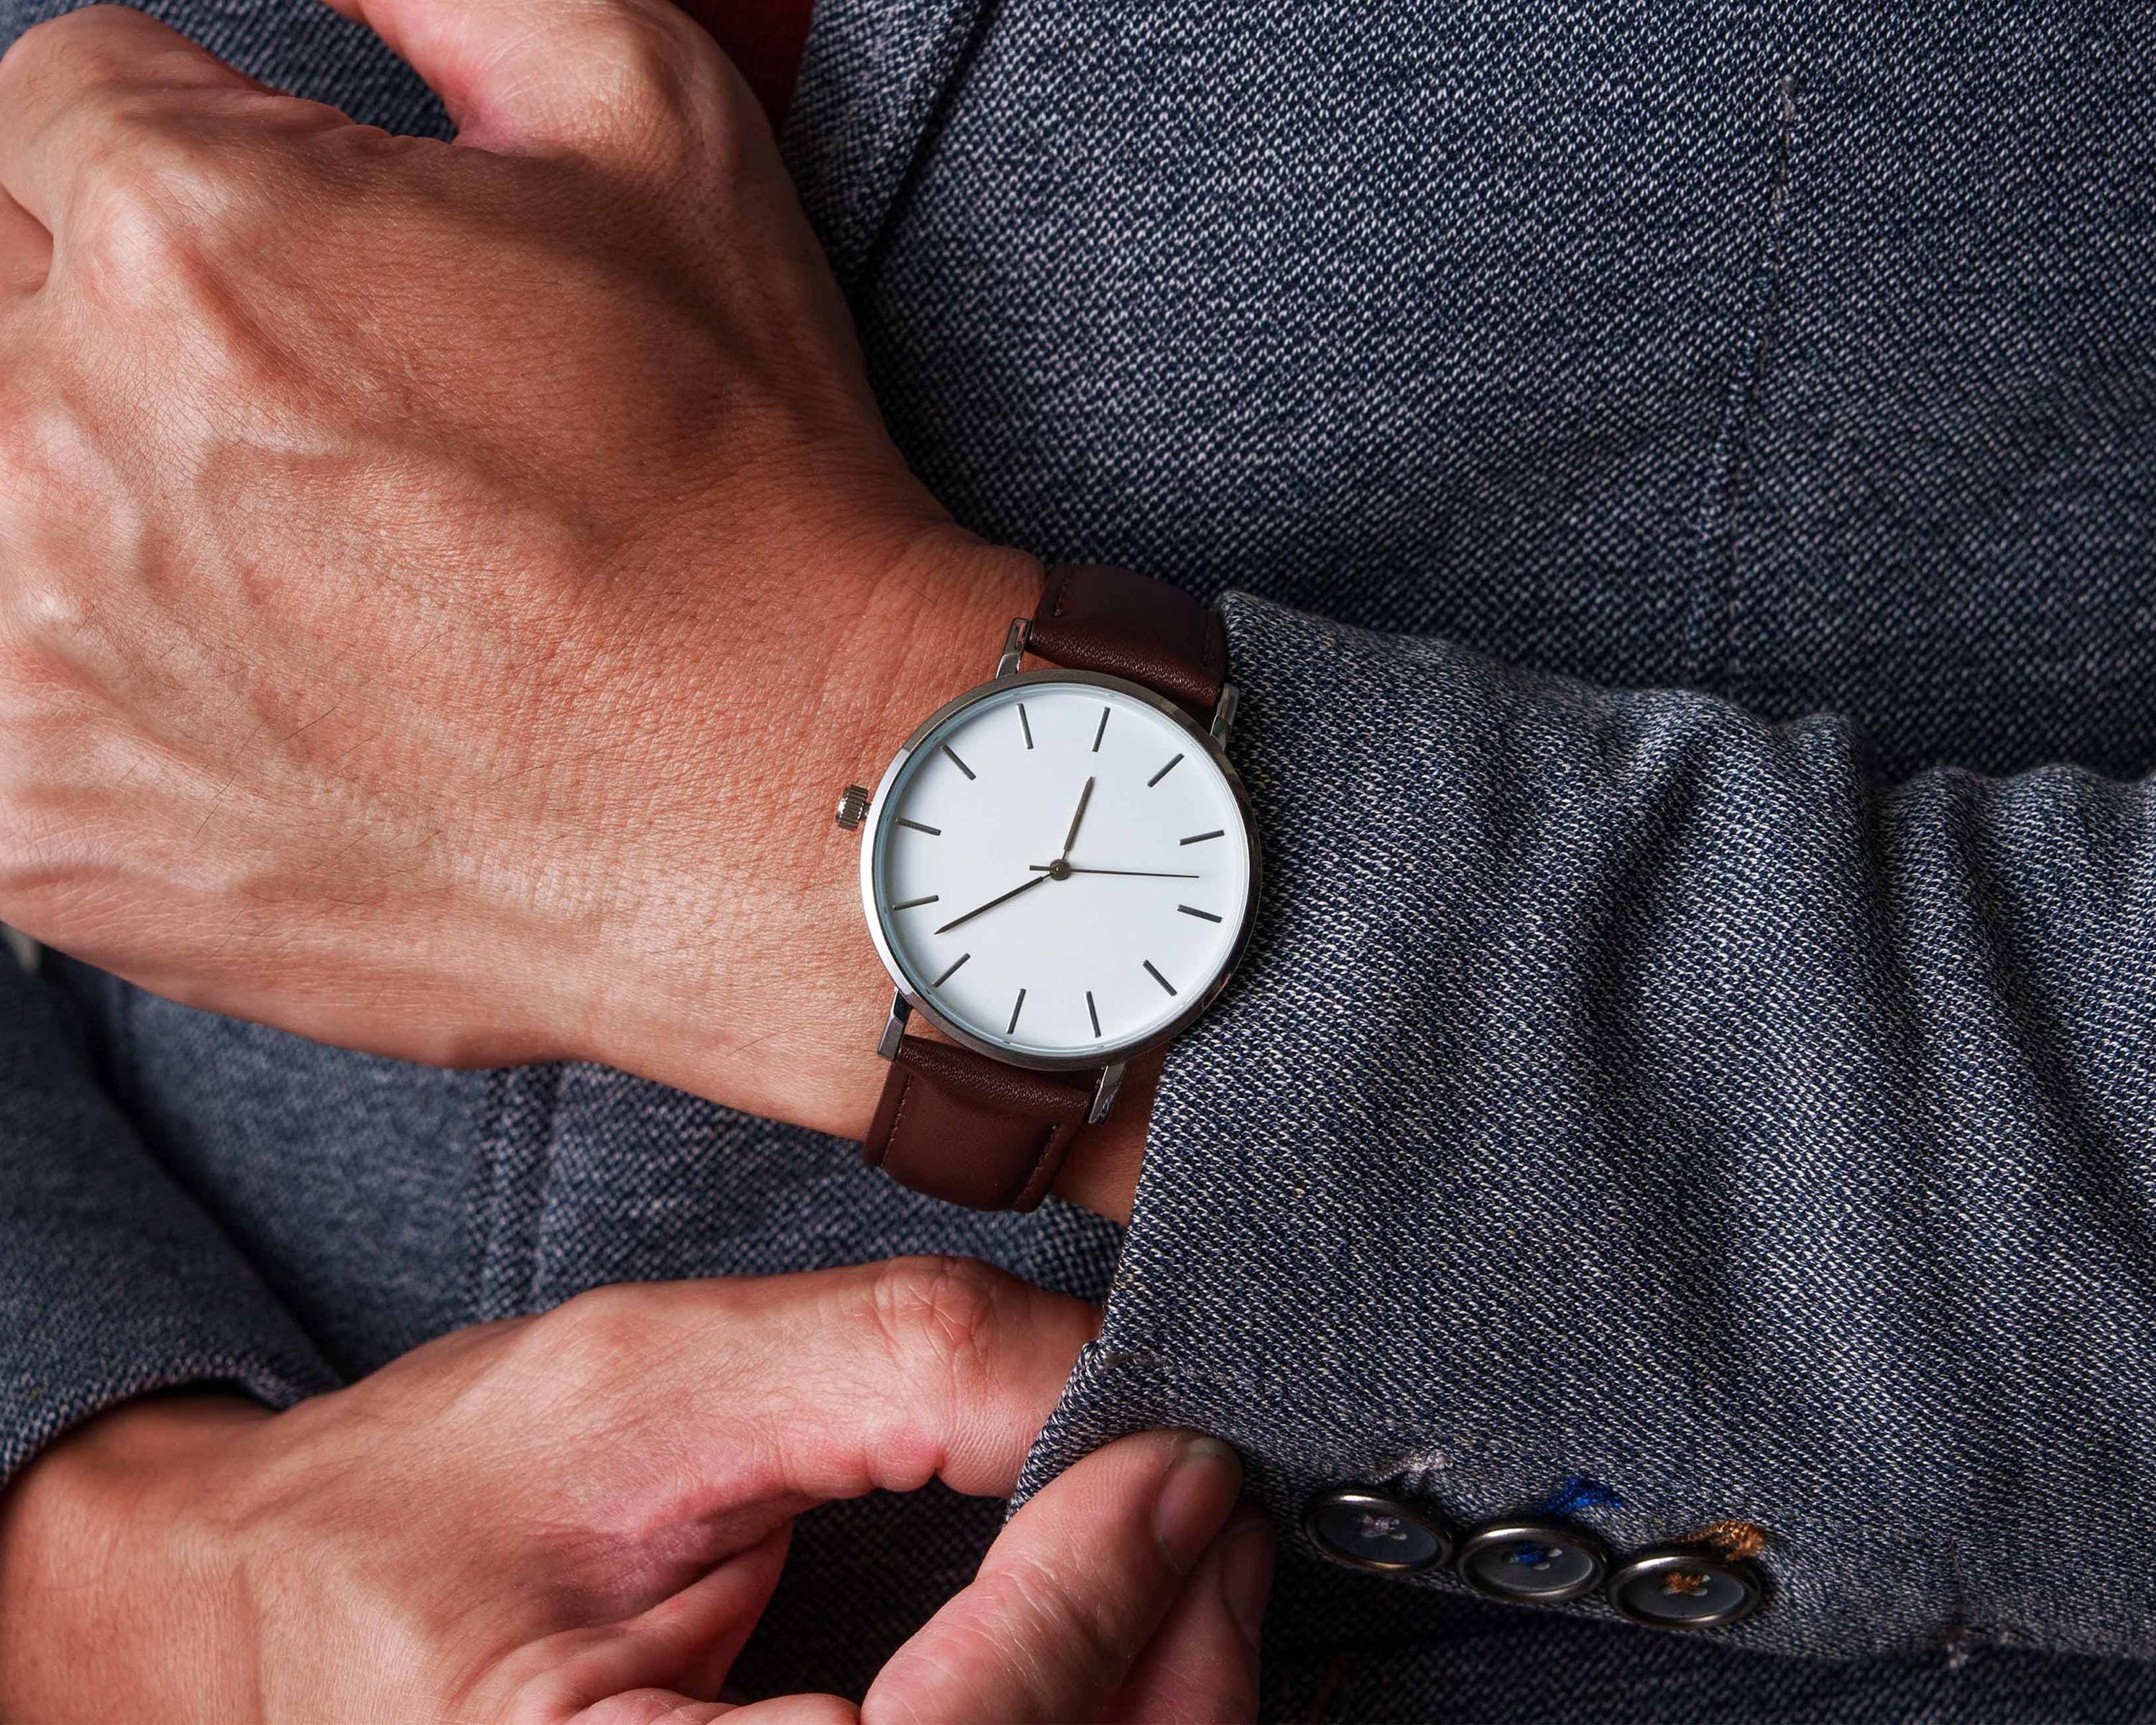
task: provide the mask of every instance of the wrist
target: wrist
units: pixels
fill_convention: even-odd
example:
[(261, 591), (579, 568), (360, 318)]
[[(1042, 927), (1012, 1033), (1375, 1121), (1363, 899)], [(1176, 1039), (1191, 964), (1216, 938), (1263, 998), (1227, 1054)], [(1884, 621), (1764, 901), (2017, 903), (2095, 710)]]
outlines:
[[(793, 607), (798, 624), (816, 634), (793, 711), (738, 716), (741, 726), (776, 725), (784, 734), (746, 751), (719, 735), (707, 746), (720, 757), (778, 762), (780, 769), (753, 786), (718, 784), (695, 812), (692, 875), (667, 891), (640, 889), (668, 908), (609, 968), (603, 1005), (583, 1053), (735, 1108), (852, 1138), (865, 1134), (890, 1067), (875, 1051), (892, 988), (862, 925), (855, 838), (832, 821), (834, 793), (850, 781), (870, 783), (928, 712), (991, 675), (1009, 622), (1034, 611), (1044, 578), (1039, 561), (943, 522), (922, 528), (809, 608)], [(1128, 1214), (1152, 1095), (1152, 1069), (1132, 1075), (1110, 1122), (1080, 1134), (1057, 1185), (1058, 1194), (1121, 1220)], [(648, 882), (660, 857), (647, 855), (632, 870)]]
[(150, 1396), (116, 1408), (54, 1441), (0, 1497), (0, 1717), (58, 1718), (97, 1713), (100, 1692), (140, 1692), (146, 1664), (158, 1666), (157, 1687), (194, 1708), (247, 1692), (230, 1664), (239, 1641), (225, 1630), (242, 1608), (233, 1525), (218, 1483), (235, 1440), (274, 1417), (265, 1408), (235, 1395), (192, 1394)]
[(1073, 1141), (1052, 1189), (1056, 1196), (1121, 1224), (1128, 1224), (1138, 1180), (1163, 1060), (1158, 1054), (1131, 1064), (1107, 1122), (1082, 1129)]
[[(610, 911), (613, 930), (588, 991), (591, 1019), (573, 1051), (752, 1113), (841, 1134), (865, 1124), (880, 1065), (874, 1048), (889, 985), (863, 932), (850, 845), (830, 818), (838, 787), (876, 773), (926, 712), (988, 673), (1005, 626), (1037, 602), (1040, 564), (942, 522), (928, 522), (861, 547), (810, 583), (793, 575), (753, 606), (735, 598), (666, 652), (679, 671), (665, 678), (650, 721), (675, 733), (665, 753), (638, 767), (647, 799), (612, 860), (622, 885)], [(697, 665), (726, 670), (752, 655), (785, 667), (786, 699), (735, 702), (722, 683), (697, 685)]]

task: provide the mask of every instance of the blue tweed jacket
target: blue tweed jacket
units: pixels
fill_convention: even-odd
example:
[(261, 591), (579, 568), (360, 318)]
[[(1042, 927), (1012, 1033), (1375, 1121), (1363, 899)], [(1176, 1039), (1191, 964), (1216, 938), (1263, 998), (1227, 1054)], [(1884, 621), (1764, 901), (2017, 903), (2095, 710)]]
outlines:
[[(0, 1477), (90, 1412), (158, 1384), (234, 1382), (279, 1404), (368, 1370), (435, 1333), (618, 1280), (778, 1271), (926, 1250), (973, 1253), (1110, 1307), (1031, 1466), (1035, 1482), (1109, 1435), (1162, 1422), (1209, 1427), (1242, 1447), (1289, 1546), (1270, 1629), (1266, 1706), (1281, 1717), (1491, 1721), (2049, 1722), (2156, 1717), (2156, 16), (2133, 3), (1881, 8), (1860, 0), (1464, 0), (1441, 8), (1298, 0), (821, 0), (786, 141), (902, 446), (963, 519), (1054, 558), (1127, 562), (1223, 598), (1244, 705), (1237, 748), (1269, 845), (1262, 929), (1237, 987), (1169, 1063), (1130, 1235), (1068, 1209), (988, 1219), (937, 1207), (861, 1170), (850, 1148), (583, 1065), (450, 1074), (353, 1055), (177, 1008), (56, 960), (36, 979), (0, 966)], [(1326, 1567), (1296, 1530), (1296, 1507), (1322, 1484), (1376, 1481), (1460, 1524), (1520, 1508), (1589, 1479), (1587, 1522), (1622, 1550), (1733, 1517), (1765, 1529), (1768, 1606), (1738, 1629), (1686, 1636), (1626, 1625), (1595, 1599), (1548, 1610), (1486, 1603), (1442, 1573), (1393, 1581)], [(998, 1511), (932, 1491), (814, 1515), (742, 1681), (855, 1690), (990, 1537)], [(400, 130), (440, 130), (433, 102), (372, 41), (304, 0), (164, 0), (154, 8), (248, 70)], [(843, 1589), (860, 1631), (834, 1642), (821, 1606)], [(0, 42), (54, 3), (0, 0)]]

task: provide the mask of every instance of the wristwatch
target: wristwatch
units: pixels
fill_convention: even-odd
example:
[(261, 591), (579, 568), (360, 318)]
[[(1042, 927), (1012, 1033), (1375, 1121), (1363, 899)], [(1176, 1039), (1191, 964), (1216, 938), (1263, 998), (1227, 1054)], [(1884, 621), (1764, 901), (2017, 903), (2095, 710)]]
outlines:
[[(1035, 615), (1012, 622), (993, 676), (932, 712), (896, 753), (874, 793), (848, 785), (838, 803), (839, 824), (861, 830), (860, 885), (870, 935), (896, 988), (878, 1051), (892, 1064), (865, 1148), (866, 1160), (911, 1188), (972, 1208), (1030, 1209), (1047, 1191), (1076, 1132), (1106, 1118), (1128, 1062), (1175, 1038), (1207, 1009), (1227, 981), (1250, 939), (1260, 880), (1260, 850), (1247, 795), (1224, 749), (1236, 707), (1220, 617), (1177, 588), (1121, 568), (1052, 568)], [(916, 1013), (942, 1039), (907, 1033)], [(1029, 655), (1050, 668), (1020, 669)]]

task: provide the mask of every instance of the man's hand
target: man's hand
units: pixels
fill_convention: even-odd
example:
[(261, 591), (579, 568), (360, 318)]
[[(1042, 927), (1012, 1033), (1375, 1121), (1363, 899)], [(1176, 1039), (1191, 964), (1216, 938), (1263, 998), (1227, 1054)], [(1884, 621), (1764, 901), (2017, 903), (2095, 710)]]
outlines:
[(1037, 598), (1038, 566), (961, 532), (910, 474), (880, 424), (844, 307), (752, 98), (707, 38), (666, 0), (346, 0), (439, 90), (462, 129), (457, 146), (393, 136), (258, 86), (141, 13), (97, 7), (31, 30), (0, 62), (0, 918), (162, 993), (341, 1044), (443, 1064), (593, 1057), (774, 1117), (858, 1133), (882, 1080), (871, 1046), (886, 998), (828, 809), (834, 787), (877, 768), (921, 714), (987, 674), (1006, 623)]
[[(1005, 1494), (1094, 1317), (1090, 1309), (965, 1261), (915, 1260), (793, 1277), (608, 1288), (541, 1317), (486, 1326), (439, 1340), (346, 1390), (274, 1416), (237, 1399), (179, 1398), (123, 1409), (54, 1448), (0, 1503), (0, 1717), (38, 1721), (449, 1721), (685, 1725), (732, 1711), (713, 1702), (780, 1574), (792, 1517), (818, 1502), (941, 1480), (964, 1492)], [(1256, 1628), (1269, 1581), (1270, 1536), (1253, 1511), (1235, 1511), (1240, 1473), (1224, 1445), (1155, 1432), (1100, 1450), (1044, 1491), (1004, 1529), (979, 1574), (884, 1670), (859, 1717), (898, 1722), (1247, 1718), (1255, 1708)], [(743, 1710), (741, 1717), (829, 1722), (858, 1717), (830, 1698), (789, 1697)]]

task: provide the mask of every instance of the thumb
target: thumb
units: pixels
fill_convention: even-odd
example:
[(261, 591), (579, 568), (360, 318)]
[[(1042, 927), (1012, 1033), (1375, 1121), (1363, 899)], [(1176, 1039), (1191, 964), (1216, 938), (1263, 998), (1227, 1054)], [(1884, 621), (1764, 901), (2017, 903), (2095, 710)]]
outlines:
[[(870, 1688), (864, 1715), (941, 1724), (1099, 1719), (1137, 1678), (1140, 1690), (1186, 1692), (1194, 1660), (1178, 1656), (1174, 1683), (1142, 1665), (1151, 1643), (1188, 1583), (1209, 1585), (1211, 1599), (1222, 1597), (1219, 1578), (1195, 1574), (1238, 1503), (1241, 1465), (1225, 1444), (1186, 1432), (1153, 1432), (1125, 1439), (1086, 1458), (1029, 1501), (1009, 1523), (983, 1561), (978, 1576), (891, 1659)], [(1220, 1674), (1229, 1704), (1200, 1716), (1221, 1718), (1245, 1706), (1246, 1673), (1231, 1669)]]
[(1206, 1553), (1105, 1717), (1139, 1725), (1231, 1725), (1257, 1716), (1262, 1621), (1270, 1595), (1274, 1554), (1272, 1532), (1262, 1510), (1245, 1503)]
[(669, 0), (327, 0), (335, 9), (367, 25), (437, 93), (458, 127), (459, 141), (510, 154), (574, 154), (618, 167), (667, 172), (726, 143), (727, 133), (766, 131), (753, 97), (705, 30)]

